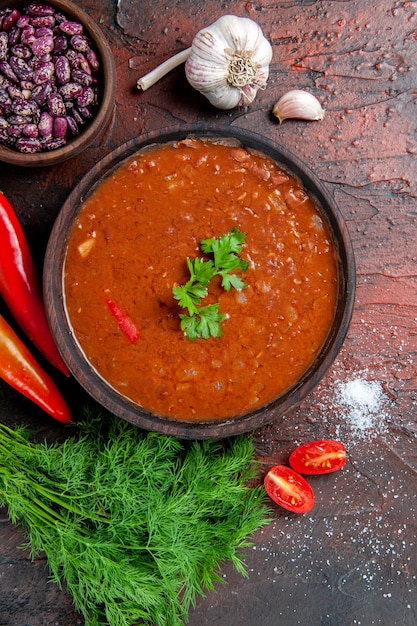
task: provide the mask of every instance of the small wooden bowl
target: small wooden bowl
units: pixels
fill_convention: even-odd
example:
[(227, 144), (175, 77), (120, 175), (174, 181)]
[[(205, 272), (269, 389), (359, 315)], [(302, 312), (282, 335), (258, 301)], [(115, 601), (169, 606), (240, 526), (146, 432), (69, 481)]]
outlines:
[[(93, 119), (86, 124), (79, 134), (68, 140), (66, 144), (53, 150), (33, 153), (22, 153), (0, 143), (0, 161), (24, 167), (40, 167), (53, 165), (74, 157), (88, 147), (100, 134), (106, 127), (112, 113), (114, 105), (116, 85), (116, 68), (111, 48), (99, 26), (80, 7), (68, 0), (46, 0), (45, 4), (51, 5), (71, 19), (82, 24), (86, 33), (89, 37), (99, 57), (101, 64), (100, 74), (101, 88), (101, 97), (99, 106)], [(7, 7), (21, 9), (29, 5), (29, 0), (0, 0), (0, 9)]]
[[(92, 169), (73, 190), (62, 208), (54, 225), (47, 248), (44, 270), (44, 294), (48, 317), (54, 337), (65, 361), (76, 379), (96, 401), (118, 416), (144, 429), (191, 439), (200, 439), (212, 437), (226, 437), (253, 430), (271, 422), (297, 404), (312, 390), (323, 377), (338, 354), (348, 329), (354, 303), (355, 291), (355, 266), (352, 246), (344, 220), (332, 197), (312, 172), (293, 155), (263, 137), (235, 128), (220, 128), (182, 127), (177, 130), (150, 134), (145, 137), (132, 140), (107, 156)], [(267, 405), (243, 416), (219, 421), (189, 422), (159, 417), (146, 411), (108, 385), (89, 364), (73, 335), (64, 304), (63, 275), (68, 235), (84, 198), (95, 185), (123, 160), (146, 146), (180, 140), (190, 136), (210, 138), (232, 138), (239, 141), (243, 146), (260, 151), (288, 169), (300, 179), (309, 193), (316, 198), (330, 229), (338, 259), (338, 295), (334, 320), (325, 342), (315, 360), (295, 385)]]

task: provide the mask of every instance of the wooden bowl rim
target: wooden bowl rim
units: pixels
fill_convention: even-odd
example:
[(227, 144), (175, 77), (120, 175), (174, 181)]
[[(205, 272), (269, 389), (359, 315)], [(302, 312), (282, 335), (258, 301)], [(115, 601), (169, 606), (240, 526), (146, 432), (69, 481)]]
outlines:
[[(70, 370), (81, 385), (96, 401), (113, 413), (143, 429), (190, 439), (220, 438), (251, 431), (270, 423), (296, 405), (313, 389), (324, 376), (339, 352), (349, 328), (355, 300), (355, 263), (353, 249), (346, 224), (333, 198), (312, 171), (293, 154), (281, 146), (258, 134), (241, 129), (230, 127), (208, 128), (199, 124), (171, 129), (162, 129), (134, 139), (122, 145), (97, 163), (81, 180), (72, 191), (63, 205), (52, 229), (46, 252), (44, 270), (44, 295), (48, 318), (59, 349)], [(125, 159), (147, 146), (180, 140), (191, 136), (218, 139), (232, 138), (247, 147), (258, 150), (271, 157), (300, 179), (308, 191), (318, 202), (334, 236), (334, 244), (338, 255), (339, 271), (338, 299), (334, 321), (324, 344), (315, 360), (297, 383), (291, 388), (264, 406), (245, 415), (217, 421), (189, 422), (152, 415), (110, 387), (89, 365), (78, 345), (72, 337), (72, 330), (66, 315), (63, 294), (63, 271), (68, 237), (72, 223), (86, 195), (104, 178)]]
[[(110, 45), (101, 29), (91, 17), (81, 8), (69, 0), (46, 0), (45, 4), (49, 4), (83, 24), (101, 58), (101, 70), (103, 81), (101, 102), (94, 118), (77, 136), (71, 139), (63, 146), (54, 150), (29, 154), (18, 152), (0, 143), (0, 162), (3, 162), (24, 167), (40, 167), (54, 165), (74, 157), (87, 148), (106, 127), (113, 110), (116, 90), (116, 66)], [(30, 4), (29, 0), (0, 0), (0, 8), (23, 8)]]

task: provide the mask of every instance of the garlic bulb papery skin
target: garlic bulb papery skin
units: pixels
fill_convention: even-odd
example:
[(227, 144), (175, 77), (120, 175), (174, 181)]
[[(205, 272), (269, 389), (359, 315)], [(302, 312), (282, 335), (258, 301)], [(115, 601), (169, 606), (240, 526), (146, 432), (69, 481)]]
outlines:
[(258, 24), (251, 19), (232, 15), (224, 15), (208, 27), (199, 31), (193, 39), (190, 53), (185, 64), (186, 77), (191, 86), (203, 94), (210, 102), (214, 106), (220, 109), (229, 109), (239, 106), (249, 105), (254, 99), (259, 89), (265, 89), (269, 73), (269, 65), (272, 59), (272, 48)]
[(318, 99), (312, 94), (303, 90), (290, 90), (280, 98), (273, 108), (273, 113), (281, 123), (286, 119), (300, 119), (312, 121), (317, 121), (324, 118), (324, 111)]

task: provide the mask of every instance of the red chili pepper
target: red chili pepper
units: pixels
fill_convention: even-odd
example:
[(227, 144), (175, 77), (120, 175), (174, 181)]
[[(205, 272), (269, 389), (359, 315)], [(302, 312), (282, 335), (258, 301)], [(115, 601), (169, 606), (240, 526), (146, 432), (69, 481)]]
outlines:
[(61, 357), (53, 338), (47, 320), (40, 283), (26, 238), (14, 210), (2, 192), (0, 192), (0, 292), (17, 322), (28, 337), (50, 363), (59, 369), (64, 375), (69, 376), (69, 371)]
[(124, 333), (132, 344), (140, 338), (140, 333), (133, 321), (129, 317), (126, 312), (122, 310), (120, 306), (114, 301), (111, 299), (107, 299), (106, 303), (111, 313), (115, 319), (121, 331)]
[(71, 412), (62, 395), (53, 381), (47, 373), (43, 371), (27, 348), (2, 316), (0, 316), (0, 377), (14, 388), (39, 406), (57, 420), (63, 423), (69, 423), (71, 419)]

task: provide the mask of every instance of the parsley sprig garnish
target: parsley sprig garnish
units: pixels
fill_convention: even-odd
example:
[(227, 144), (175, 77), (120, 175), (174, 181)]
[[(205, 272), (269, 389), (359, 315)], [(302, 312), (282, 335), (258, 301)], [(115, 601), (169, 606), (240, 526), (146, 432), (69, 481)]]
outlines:
[(200, 257), (193, 259), (187, 258), (187, 264), (190, 276), (189, 280), (183, 285), (173, 287), (173, 293), (174, 297), (182, 308), (186, 309), (187, 313), (180, 313), (181, 328), (189, 339), (216, 337), (221, 336), (221, 322), (225, 320), (227, 316), (219, 311), (219, 303), (201, 306), (201, 300), (207, 296), (209, 283), (216, 276), (221, 277), (221, 285), (226, 292), (232, 288), (240, 290), (246, 287), (246, 283), (233, 271), (240, 270), (246, 271), (249, 263), (239, 257), (246, 237), (245, 233), (241, 232), (236, 228), (219, 238), (211, 238), (200, 241), (201, 250), (211, 257), (206, 259)]

